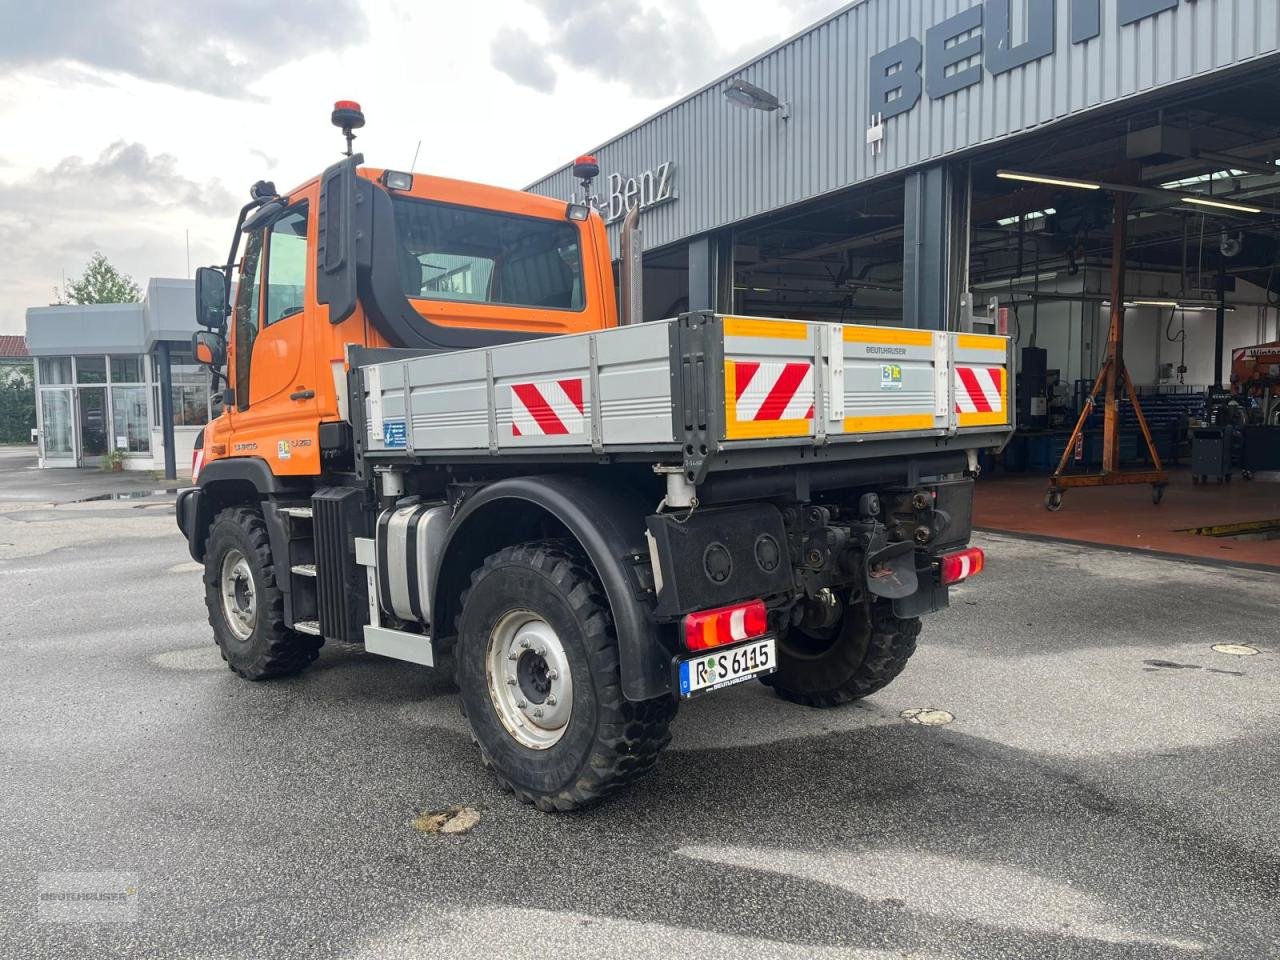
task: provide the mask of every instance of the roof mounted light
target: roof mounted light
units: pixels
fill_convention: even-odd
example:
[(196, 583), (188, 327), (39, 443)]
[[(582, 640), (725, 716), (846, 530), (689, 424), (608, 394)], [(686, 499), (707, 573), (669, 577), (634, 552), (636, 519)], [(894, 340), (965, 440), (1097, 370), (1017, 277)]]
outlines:
[(413, 184), (413, 175), (409, 173), (387, 170), (385, 170), (380, 178), (380, 182), (389, 189), (400, 191), (408, 191), (412, 190)]
[(1101, 184), (1087, 181), (1056, 177), (1024, 172), (1008, 170), (998, 170), (996, 176), (1001, 179), (1035, 183), (1074, 189), (1078, 189), (1094, 191), (1101, 189)]
[(590, 212), (590, 208), (587, 204), (569, 203), (566, 210), (566, 218), (571, 221), (584, 222), (589, 218)]
[(352, 153), (352, 146), (355, 136), (352, 131), (365, 126), (365, 118), (359, 103), (351, 100), (340, 100), (335, 102), (331, 117), (332, 124), (342, 129), (347, 143), (346, 156), (350, 157)]
[(726, 99), (735, 106), (767, 112), (780, 111), (783, 119), (789, 118), (789, 104), (767, 91), (745, 80), (739, 78), (729, 81), (723, 93)]

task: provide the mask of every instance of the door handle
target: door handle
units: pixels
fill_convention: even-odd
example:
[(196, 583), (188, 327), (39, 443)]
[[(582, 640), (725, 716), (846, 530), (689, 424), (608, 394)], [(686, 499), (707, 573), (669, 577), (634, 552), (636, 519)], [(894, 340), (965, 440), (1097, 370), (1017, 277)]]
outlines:
[(302, 401), (312, 399), (315, 397), (315, 391), (313, 390), (304, 389), (290, 394), (290, 399), (296, 401)]

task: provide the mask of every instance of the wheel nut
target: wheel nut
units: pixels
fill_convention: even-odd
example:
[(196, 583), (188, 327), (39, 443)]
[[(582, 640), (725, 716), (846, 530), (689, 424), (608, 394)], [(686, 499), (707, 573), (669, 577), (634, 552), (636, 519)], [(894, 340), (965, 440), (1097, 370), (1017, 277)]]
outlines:
[(517, 705), (519, 709), (526, 709), (527, 705), (526, 700), (522, 699), (518, 701)]
[(529, 640), (527, 638), (521, 640), (520, 645), (522, 649), (529, 649), (531, 645)]
[(557, 670), (553, 669), (549, 669), (547, 672), (547, 680), (554, 680), (558, 679), (559, 675)]
[(517, 680), (514, 678), (508, 678), (506, 682), (507, 684), (513, 686), (517, 685)]
[(535, 718), (543, 718), (543, 709), (539, 708), (533, 711)]
[(557, 703), (557, 699), (554, 694), (549, 694), (547, 697), (545, 702), (550, 706), (555, 706)]
[(540, 646), (534, 650), (535, 654), (540, 657), (545, 657), (545, 647)]

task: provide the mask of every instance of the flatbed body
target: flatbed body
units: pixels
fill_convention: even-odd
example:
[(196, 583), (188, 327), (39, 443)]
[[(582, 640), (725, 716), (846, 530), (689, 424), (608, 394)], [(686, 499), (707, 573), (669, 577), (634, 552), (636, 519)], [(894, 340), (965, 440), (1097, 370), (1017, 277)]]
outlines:
[(361, 422), (355, 424), (365, 458), (374, 463), (410, 459), (427, 463), (628, 459), (681, 465), (694, 483), (713, 473), (800, 460), (849, 460), (999, 447), (1014, 429), (1010, 398), (1011, 340), (1000, 336), (696, 313), (657, 322), (446, 353), (417, 354), (361, 363), (370, 354), (356, 353), (352, 400)]

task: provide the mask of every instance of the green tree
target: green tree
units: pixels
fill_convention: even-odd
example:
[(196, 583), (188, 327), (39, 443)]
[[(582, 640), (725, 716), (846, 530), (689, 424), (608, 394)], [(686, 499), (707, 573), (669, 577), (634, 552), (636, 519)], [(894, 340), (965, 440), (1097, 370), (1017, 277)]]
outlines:
[(132, 277), (117, 270), (100, 251), (95, 251), (80, 278), (68, 282), (62, 294), (64, 302), (78, 304), (135, 303), (141, 300), (141, 289)]
[(28, 443), (30, 438), (30, 431), (36, 427), (35, 393), (32, 366), (28, 364), (14, 367), (0, 366), (0, 443)]

